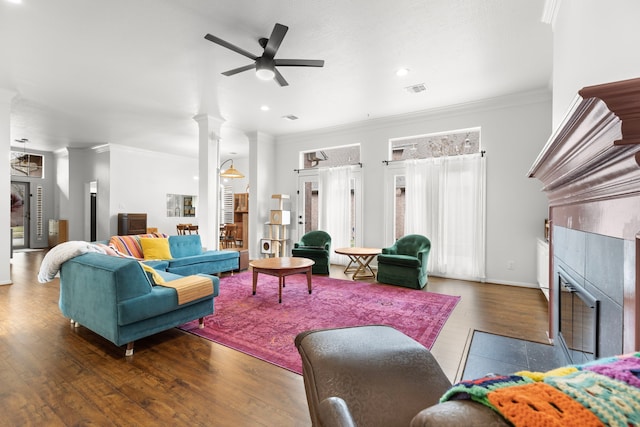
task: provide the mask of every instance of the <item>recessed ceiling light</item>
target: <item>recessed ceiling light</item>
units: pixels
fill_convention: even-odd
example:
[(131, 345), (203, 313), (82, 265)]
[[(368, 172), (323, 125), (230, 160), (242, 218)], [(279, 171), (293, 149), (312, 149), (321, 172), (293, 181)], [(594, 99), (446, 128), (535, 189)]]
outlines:
[(270, 109), (268, 105), (263, 105), (259, 108), (263, 111), (269, 111)]
[(407, 68), (401, 68), (396, 71), (396, 75), (400, 77), (405, 76), (409, 73), (410, 70)]
[(17, 4), (21, 4), (22, 2), (22, 0), (6, 0), (10, 3)]

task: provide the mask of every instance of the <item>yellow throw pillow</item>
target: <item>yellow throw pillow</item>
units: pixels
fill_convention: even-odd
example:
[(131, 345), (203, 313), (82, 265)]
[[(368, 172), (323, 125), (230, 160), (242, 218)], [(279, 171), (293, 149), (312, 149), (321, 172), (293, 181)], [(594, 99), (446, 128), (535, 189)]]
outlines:
[(168, 238), (141, 238), (140, 241), (143, 252), (144, 260), (164, 260), (172, 258), (169, 245)]
[(165, 283), (165, 281), (163, 277), (154, 269), (152, 267), (145, 264), (141, 262), (139, 262), (142, 267), (144, 271), (150, 275), (155, 285), (156, 284), (160, 284)]

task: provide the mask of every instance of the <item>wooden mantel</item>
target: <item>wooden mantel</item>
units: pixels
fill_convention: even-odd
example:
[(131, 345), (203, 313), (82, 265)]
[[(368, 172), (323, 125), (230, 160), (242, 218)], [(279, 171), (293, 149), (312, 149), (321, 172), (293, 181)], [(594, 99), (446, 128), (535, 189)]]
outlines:
[[(636, 277), (625, 277), (624, 285), (623, 318), (624, 325), (623, 344), (624, 352), (637, 351), (640, 347), (640, 303), (637, 298), (640, 284), (640, 78), (587, 87), (580, 90), (569, 112), (558, 128), (552, 135), (529, 171), (529, 176), (540, 180), (549, 199), (549, 219), (552, 226), (558, 226), (627, 240), (635, 242), (635, 253), (620, 261), (627, 271), (634, 271)], [(550, 247), (551, 265), (550, 282), (553, 286), (553, 238)], [(553, 337), (553, 310), (550, 310), (550, 332)], [(555, 304), (554, 292), (550, 292), (550, 305)]]
[(557, 130), (553, 133), (528, 173), (529, 177), (534, 177), (540, 180), (549, 199), (550, 218), (555, 225), (634, 241), (640, 229), (640, 78), (629, 80), (587, 87), (580, 90), (569, 112)]

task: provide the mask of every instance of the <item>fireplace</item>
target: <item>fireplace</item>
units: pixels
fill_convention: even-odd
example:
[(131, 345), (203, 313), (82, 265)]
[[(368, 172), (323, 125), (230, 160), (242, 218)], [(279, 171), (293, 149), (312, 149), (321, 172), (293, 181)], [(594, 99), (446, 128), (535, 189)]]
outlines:
[(563, 270), (559, 269), (558, 273), (559, 291), (559, 305), (558, 309), (559, 327), (559, 343), (570, 364), (581, 364), (595, 359), (599, 356), (598, 352), (599, 316), (599, 301), (583, 287), (581, 286)]
[(552, 135), (529, 171), (529, 175), (541, 181), (549, 202), (550, 243), (549, 300), (549, 335), (555, 344), (567, 345), (567, 353), (576, 364), (593, 358), (638, 351), (640, 344), (640, 78), (582, 88), (578, 94), (568, 114)]

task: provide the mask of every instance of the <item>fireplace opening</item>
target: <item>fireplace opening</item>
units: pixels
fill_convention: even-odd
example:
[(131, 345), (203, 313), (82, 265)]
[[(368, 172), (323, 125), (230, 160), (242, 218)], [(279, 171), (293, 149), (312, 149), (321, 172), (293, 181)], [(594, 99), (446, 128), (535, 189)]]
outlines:
[(581, 286), (563, 270), (559, 268), (559, 337), (560, 344), (569, 362), (573, 364), (580, 364), (598, 358), (598, 335), (599, 301), (583, 287)]

